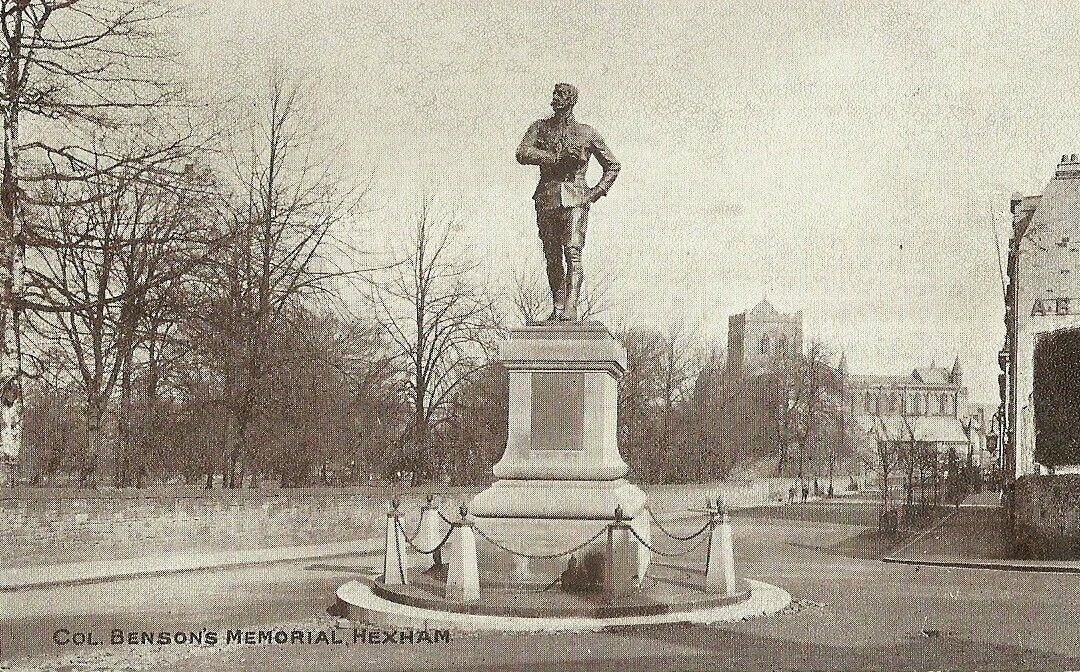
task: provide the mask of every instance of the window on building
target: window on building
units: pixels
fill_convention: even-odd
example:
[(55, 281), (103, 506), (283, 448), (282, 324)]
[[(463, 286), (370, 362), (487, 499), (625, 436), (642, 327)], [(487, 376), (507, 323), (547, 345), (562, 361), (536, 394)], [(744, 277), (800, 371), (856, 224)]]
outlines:
[(920, 415), (921, 411), (920, 407), (921, 395), (916, 392), (912, 397), (912, 411), (914, 415)]
[(925, 403), (924, 407), (926, 415), (932, 415), (931, 410), (931, 396), (928, 391), (925, 395)]
[(769, 339), (767, 334), (763, 334), (760, 341), (760, 351), (762, 355), (769, 355)]
[(865, 412), (868, 414), (873, 414), (875, 409), (874, 408), (874, 400), (873, 396), (871, 392), (867, 391), (865, 397)]
[(939, 398), (940, 415), (945, 415), (949, 414), (948, 407), (948, 394), (942, 393)]
[(901, 394), (900, 399), (900, 411), (902, 415), (907, 415), (908, 411), (907, 394)]
[(778, 340), (777, 350), (779, 354), (783, 356), (787, 354), (787, 340), (785, 335), (781, 335)]

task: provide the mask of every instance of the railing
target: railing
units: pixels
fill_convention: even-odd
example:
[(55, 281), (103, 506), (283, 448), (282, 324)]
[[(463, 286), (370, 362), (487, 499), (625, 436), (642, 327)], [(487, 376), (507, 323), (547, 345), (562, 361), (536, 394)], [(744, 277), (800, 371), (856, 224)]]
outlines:
[[(472, 551), (471, 555), (455, 552), (453, 563), (464, 563), (463, 567), (451, 567), (448, 574), (469, 577), (478, 576), (472, 533), (494, 547), (517, 557), (532, 560), (546, 560), (571, 557), (568, 570), (574, 567), (575, 554), (608, 535), (607, 564), (606, 575), (619, 572), (612, 563), (617, 552), (625, 561), (631, 549), (621, 546), (617, 533), (626, 532), (643, 548), (654, 554), (666, 558), (684, 557), (699, 549), (706, 540), (710, 544), (705, 558), (706, 590), (722, 586), (729, 594), (734, 581), (731, 553), (731, 530), (726, 509), (721, 498), (717, 497), (715, 505), (707, 499), (705, 508), (693, 510), (705, 518), (704, 523), (689, 535), (678, 534), (665, 527), (651, 508), (645, 507), (651, 523), (662, 535), (685, 546), (676, 551), (662, 550), (645, 538), (626, 517), (620, 505), (615, 508), (612, 522), (604, 524), (593, 534), (579, 543), (557, 552), (543, 553), (529, 553), (509, 546), (466, 521), (467, 509), (463, 504), (459, 509), (460, 520), (454, 522), (435, 507), (430, 497), (425, 509), (432, 509), (449, 528), (438, 543), (430, 549), (421, 548), (413, 542), (425, 527), (424, 514), (414, 533), (408, 535), (401, 520), (404, 515), (399, 511), (400, 501), (395, 498), (388, 513), (387, 547), (384, 562), (384, 581), (388, 580), (385, 572), (396, 564), (400, 583), (408, 583), (408, 577), (401, 545), (402, 541), (415, 551), (424, 555), (434, 555), (444, 547), (457, 530), (467, 527)], [(605, 580), (605, 590), (614, 590), (611, 580)], [(564, 579), (557, 579), (542, 590), (550, 589)]]

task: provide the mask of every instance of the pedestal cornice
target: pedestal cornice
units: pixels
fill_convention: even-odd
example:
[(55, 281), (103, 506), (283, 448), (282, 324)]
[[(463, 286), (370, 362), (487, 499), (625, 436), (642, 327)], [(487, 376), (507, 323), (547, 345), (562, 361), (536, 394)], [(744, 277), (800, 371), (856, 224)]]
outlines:
[(512, 329), (508, 340), (503, 342), (500, 349), (500, 360), (509, 370), (559, 370), (604, 371), (617, 378), (627, 370), (627, 351), (601, 322), (553, 322)]

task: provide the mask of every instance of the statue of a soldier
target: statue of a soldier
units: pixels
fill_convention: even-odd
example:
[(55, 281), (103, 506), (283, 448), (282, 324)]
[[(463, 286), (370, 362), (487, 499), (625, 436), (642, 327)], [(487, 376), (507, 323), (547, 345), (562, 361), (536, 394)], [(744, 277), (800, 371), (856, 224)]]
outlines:
[[(540, 179), (533, 196), (554, 308), (548, 320), (579, 320), (578, 306), (583, 280), (582, 255), (590, 205), (606, 194), (616, 179), (620, 166), (598, 132), (591, 126), (577, 122), (572, 113), (579, 93), (573, 85), (562, 83), (555, 85), (551, 103), (554, 114), (550, 117), (536, 121), (529, 128), (515, 153), (519, 164), (540, 166)], [(595, 156), (603, 169), (603, 176), (595, 186), (588, 187), (585, 178), (590, 156)]]

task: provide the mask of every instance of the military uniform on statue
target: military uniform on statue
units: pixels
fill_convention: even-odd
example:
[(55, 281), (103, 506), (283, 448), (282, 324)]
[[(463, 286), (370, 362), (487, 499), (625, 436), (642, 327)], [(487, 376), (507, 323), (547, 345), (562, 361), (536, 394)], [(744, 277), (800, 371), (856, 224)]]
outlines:
[[(643, 540), (650, 539), (644, 492), (624, 479), (629, 470), (616, 445), (618, 380), (626, 370), (626, 351), (601, 322), (581, 322), (579, 308), (584, 276), (582, 256), (590, 206), (609, 192), (621, 167), (596, 129), (577, 121), (572, 114), (578, 91), (570, 84), (557, 84), (552, 99), (553, 116), (532, 123), (515, 153), (520, 164), (540, 166), (540, 179), (533, 196), (552, 299), (552, 312), (547, 322), (511, 330), (509, 339), (501, 345), (500, 358), (509, 376), (509, 419), (507, 449), (492, 471), (498, 481), (475, 497), (468, 508), (479, 534), (491, 542), (478, 546), (481, 582), (506, 582), (509, 568), (511, 583), (545, 585), (561, 576), (573, 556), (576, 563), (588, 562), (603, 553), (607, 525), (614, 520), (616, 507)], [(645, 574), (651, 557), (646, 547), (636, 544), (634, 563), (639, 581)], [(605, 172), (592, 188), (585, 182), (589, 158), (595, 157)]]
[[(550, 117), (536, 121), (529, 127), (516, 152), (518, 163), (540, 166), (540, 179), (533, 196), (537, 217), (538, 232), (541, 239), (553, 304), (549, 321), (560, 320), (574, 321), (579, 318), (578, 307), (583, 281), (582, 257), (590, 205), (608, 192), (618, 175), (620, 165), (598, 132), (590, 126), (577, 122), (572, 113), (578, 94), (576, 88), (568, 84), (558, 84), (555, 88), (551, 105), (555, 113)], [(591, 155), (595, 157), (605, 172), (596, 186), (587, 187), (586, 172)]]

